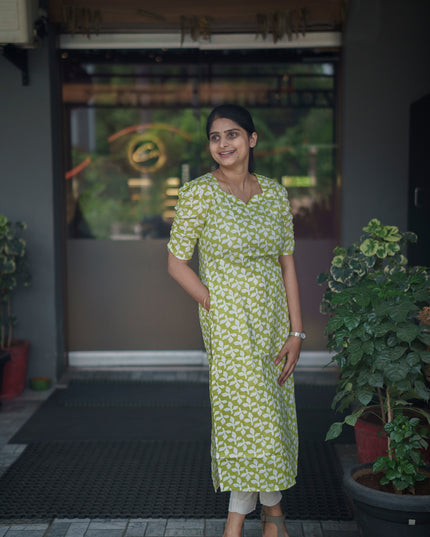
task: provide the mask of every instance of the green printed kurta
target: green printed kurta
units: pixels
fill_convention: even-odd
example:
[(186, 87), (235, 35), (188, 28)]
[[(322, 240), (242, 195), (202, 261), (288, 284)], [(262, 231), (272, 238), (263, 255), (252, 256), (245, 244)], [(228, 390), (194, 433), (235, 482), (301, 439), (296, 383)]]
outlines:
[(199, 252), (199, 274), (210, 293), (210, 312), (199, 306), (200, 322), (210, 368), (210, 391), (212, 418), (212, 475), (215, 490), (260, 491), (274, 491), (289, 488), (295, 483), (298, 444), (293, 377), (289, 378), (283, 387), (277, 381), (284, 364), (275, 365), (274, 360), (288, 337), (289, 321), (285, 289), (278, 255), (292, 254), (294, 247), (292, 220), (286, 190), (274, 180), (257, 175), (262, 192), (249, 200), (248, 204), (221, 189), (215, 177), (210, 172), (188, 183), (181, 188), (168, 249), (177, 257), (183, 260), (191, 259), (196, 242)]

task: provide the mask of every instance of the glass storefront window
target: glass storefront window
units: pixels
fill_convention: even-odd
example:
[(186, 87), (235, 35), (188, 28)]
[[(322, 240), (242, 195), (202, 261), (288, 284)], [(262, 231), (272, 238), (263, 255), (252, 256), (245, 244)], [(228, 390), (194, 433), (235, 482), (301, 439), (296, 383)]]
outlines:
[(336, 174), (335, 113), (335, 61), (299, 63), (281, 59), (283, 55), (245, 51), (223, 53), (159, 51), (143, 54), (139, 63), (120, 56), (63, 53), (63, 99), (69, 137), (66, 176), (69, 237), (121, 240), (168, 236), (179, 186), (210, 169), (212, 165), (204, 133), (204, 120), (212, 106), (224, 102), (236, 102), (248, 108), (253, 115), (259, 136), (256, 152), (257, 172), (275, 178), (288, 188), (295, 220), (296, 236), (312, 238), (336, 236), (335, 178)]

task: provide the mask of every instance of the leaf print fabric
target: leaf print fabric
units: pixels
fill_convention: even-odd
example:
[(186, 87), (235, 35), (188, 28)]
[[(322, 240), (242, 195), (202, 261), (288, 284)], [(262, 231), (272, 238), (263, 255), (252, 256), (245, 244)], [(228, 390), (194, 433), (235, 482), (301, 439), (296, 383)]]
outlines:
[(289, 378), (282, 388), (277, 381), (284, 364), (275, 365), (274, 360), (288, 337), (289, 321), (285, 290), (278, 256), (292, 254), (294, 249), (292, 221), (286, 189), (273, 180), (257, 174), (262, 193), (252, 197), (247, 204), (233, 195), (223, 191), (212, 174), (208, 173), (188, 183), (181, 188), (168, 248), (178, 259), (189, 260), (197, 243), (199, 252), (199, 276), (210, 292), (210, 312), (199, 306), (199, 316), (210, 368), (209, 384), (212, 415), (212, 475), (215, 490), (260, 491), (274, 491), (289, 488), (296, 482), (298, 443), (293, 377)]

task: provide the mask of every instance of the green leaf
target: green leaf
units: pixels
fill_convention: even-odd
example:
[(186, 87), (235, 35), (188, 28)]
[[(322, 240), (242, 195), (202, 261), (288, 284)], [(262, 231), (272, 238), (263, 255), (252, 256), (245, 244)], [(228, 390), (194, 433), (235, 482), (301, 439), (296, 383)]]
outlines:
[(370, 341), (365, 341), (362, 343), (362, 347), (363, 353), (370, 355), (374, 352), (374, 345), (373, 341), (369, 340)]
[(418, 238), (416, 234), (412, 232), (407, 232), (403, 233), (404, 238), (409, 242), (416, 243)]
[(378, 233), (380, 233), (382, 227), (381, 223), (378, 219), (374, 218), (372, 219), (371, 219), (367, 225), (368, 226), (363, 227), (363, 231), (373, 234)]
[(349, 314), (351, 315), (346, 315), (344, 318), (344, 323), (347, 329), (351, 331), (355, 328), (360, 324), (361, 319), (360, 315)]
[(398, 343), (398, 337), (392, 334), (388, 336), (386, 341), (387, 345), (387, 346), (392, 347), (396, 346)]
[(340, 256), (345, 257), (347, 252), (347, 251), (345, 248), (337, 246), (333, 250), (334, 255), (336, 256)]
[(389, 315), (393, 321), (398, 322), (404, 322), (407, 318), (410, 312), (416, 309), (415, 305), (408, 301), (404, 301), (396, 305), (389, 311)]
[(373, 470), (374, 472), (378, 472), (384, 470), (385, 468), (385, 457), (379, 457), (373, 465)]
[(332, 267), (342, 267), (345, 255), (336, 255), (332, 260), (332, 264), (331, 262)]
[(345, 423), (351, 426), (355, 426), (355, 425), (357, 421), (360, 416), (360, 413), (355, 413), (345, 417)]
[(402, 357), (404, 355), (406, 348), (403, 346), (399, 345), (395, 347), (387, 348), (386, 351), (388, 356), (391, 360), (395, 361)]
[(430, 391), (425, 385), (423, 381), (419, 380), (417, 380), (414, 384), (414, 390), (418, 397), (426, 401), (428, 401), (430, 397)]
[(340, 282), (332, 280), (331, 279), (328, 283), (328, 286), (330, 290), (336, 293), (343, 291), (345, 289), (345, 285)]
[(375, 324), (374, 329), (374, 333), (376, 337), (380, 337), (385, 336), (390, 332), (396, 328), (395, 324), (388, 320), (384, 320), (378, 324)]
[(336, 331), (335, 330), (334, 336), (336, 345), (340, 347), (346, 345), (347, 340), (349, 336), (349, 332), (345, 329), (340, 329)]
[(392, 256), (396, 254), (400, 249), (400, 245), (397, 243), (391, 242), (387, 244), (386, 245), (386, 249), (387, 255)]
[(388, 363), (385, 370), (385, 373), (389, 383), (395, 383), (402, 380), (406, 377), (408, 373), (408, 369), (407, 365), (403, 362), (397, 362), (393, 363)]
[(384, 239), (385, 240), (389, 242), (396, 242), (400, 241), (402, 237), (397, 227), (396, 226), (392, 226), (386, 225), (388, 226), (383, 226), (383, 230), (381, 233), (381, 235)]
[(373, 390), (370, 389), (365, 387), (362, 387), (358, 389), (357, 393), (357, 397), (360, 403), (365, 406), (369, 404), (373, 397)]
[(420, 358), (424, 363), (429, 364), (430, 364), (430, 352), (428, 351), (421, 351), (419, 354)]
[(411, 484), (408, 480), (404, 479), (393, 479), (393, 483), (396, 489), (400, 491), (406, 489)]
[(349, 275), (347, 271), (343, 268), (340, 266), (334, 266), (332, 265), (330, 272), (334, 280), (338, 282), (345, 283)]
[(335, 439), (336, 438), (341, 434), (343, 426), (343, 422), (334, 422), (330, 427), (326, 435), (325, 441), (326, 439), (326, 441)]
[(408, 392), (412, 389), (412, 385), (410, 380), (407, 378), (405, 378), (397, 383), (397, 389), (400, 391), (404, 392)]
[(317, 278), (317, 283), (320, 285), (324, 283), (328, 280), (328, 276), (329, 277), (327, 273), (320, 273)]
[(15, 272), (16, 266), (14, 260), (5, 256), (0, 256), (0, 274), (3, 273), (11, 273)]
[(402, 341), (410, 343), (417, 338), (420, 333), (420, 327), (417, 325), (409, 323), (405, 323), (397, 327), (396, 332), (397, 337)]
[(360, 250), (366, 257), (374, 256), (378, 250), (379, 242), (371, 238), (369, 238), (364, 240), (362, 244), (360, 246)]
[(360, 306), (364, 308), (368, 306), (370, 302), (371, 299), (369, 295), (363, 293), (356, 296), (354, 296), (354, 298), (355, 302)]
[(369, 375), (368, 380), (369, 385), (375, 387), (383, 387), (383, 375), (380, 373), (376, 372)]
[(331, 318), (327, 324), (327, 330), (329, 331), (333, 331), (337, 330), (343, 326), (344, 324), (344, 320), (340, 315), (336, 315)]
[(380, 258), (381, 259), (383, 259), (387, 257), (389, 252), (388, 251), (388, 244), (380, 242), (379, 241), (376, 251), (376, 256)]
[(428, 346), (430, 346), (430, 333), (426, 331), (422, 330), (418, 338), (420, 341)]
[(363, 348), (360, 340), (355, 340), (350, 343), (350, 344), (347, 349), (350, 359), (352, 365), (356, 365), (360, 360), (363, 355)]

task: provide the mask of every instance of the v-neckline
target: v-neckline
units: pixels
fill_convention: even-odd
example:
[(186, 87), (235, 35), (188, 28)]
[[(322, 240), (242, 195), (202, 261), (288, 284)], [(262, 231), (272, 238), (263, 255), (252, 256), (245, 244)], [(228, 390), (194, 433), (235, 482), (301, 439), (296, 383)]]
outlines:
[(228, 196), (230, 196), (241, 203), (246, 206), (248, 206), (251, 201), (255, 198), (262, 195), (264, 192), (264, 190), (260, 181), (258, 174), (253, 174), (255, 177), (258, 183), (261, 192), (255, 194), (249, 198), (248, 202), (245, 203), (243, 200), (234, 194), (223, 190), (218, 180), (215, 175), (211, 172), (210, 172), (217, 186), (220, 191)]

